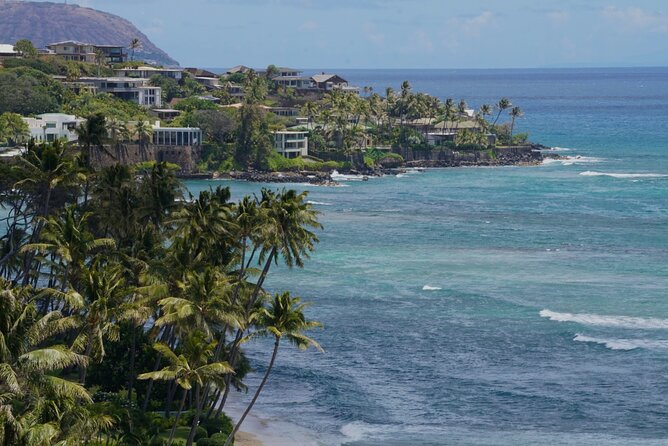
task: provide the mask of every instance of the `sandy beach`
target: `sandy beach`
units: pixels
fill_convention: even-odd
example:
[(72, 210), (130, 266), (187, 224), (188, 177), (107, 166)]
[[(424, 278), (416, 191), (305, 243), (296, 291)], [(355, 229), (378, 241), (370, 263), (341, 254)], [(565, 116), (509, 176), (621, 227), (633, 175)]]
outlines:
[(256, 436), (250, 433), (244, 432), (238, 432), (235, 438), (235, 446), (268, 446), (257, 438)]

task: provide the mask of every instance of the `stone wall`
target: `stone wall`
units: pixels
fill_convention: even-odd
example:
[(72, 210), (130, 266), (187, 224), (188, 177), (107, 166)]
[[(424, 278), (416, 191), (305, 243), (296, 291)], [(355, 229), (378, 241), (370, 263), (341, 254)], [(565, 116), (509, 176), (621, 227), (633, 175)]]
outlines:
[(152, 144), (142, 147), (137, 144), (121, 144), (115, 147), (105, 145), (102, 151), (93, 148), (92, 162), (97, 167), (105, 167), (119, 163), (124, 164), (134, 164), (148, 161), (167, 162), (175, 164), (181, 167), (181, 173), (190, 173), (194, 171), (198, 162), (200, 161), (201, 151), (201, 146), (187, 146), (183, 147), (169, 146), (158, 146)]

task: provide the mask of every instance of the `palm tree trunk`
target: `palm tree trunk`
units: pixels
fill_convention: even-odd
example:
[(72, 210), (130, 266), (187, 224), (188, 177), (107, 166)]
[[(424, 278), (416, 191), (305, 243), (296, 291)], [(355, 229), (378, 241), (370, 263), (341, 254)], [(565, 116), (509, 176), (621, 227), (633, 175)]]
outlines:
[(132, 402), (132, 396), (134, 384), (135, 376), (134, 365), (135, 367), (136, 347), (136, 332), (137, 328), (131, 322), (131, 348), (130, 357), (128, 385), (128, 403), (131, 404)]
[[(254, 305), (260, 290), (267, 275), (273, 259), (276, 254), (277, 248), (273, 247), (271, 252), (266, 262), (260, 277), (259, 278), (253, 293), (246, 307), (246, 314), (248, 314)], [(243, 336), (243, 330), (239, 328), (229, 354), (229, 358), (228, 362), (233, 369), (236, 365), (237, 355), (240, 342)], [(216, 418), (219, 417), (227, 400), (229, 393), (231, 377), (231, 374), (226, 377), (224, 394), (217, 412), (216, 413)]]
[(167, 446), (171, 446), (172, 444), (176, 428), (178, 424), (179, 419), (183, 411), (184, 406), (186, 398), (188, 394), (188, 390), (184, 388), (178, 412), (175, 418), (175, 420), (171, 430), (167, 444)]
[(274, 347), (271, 359), (267, 369), (263, 378), (250, 403), (235, 426), (233, 430), (229, 436), (224, 446), (229, 446), (235, 435), (238, 431), (240, 429), (241, 425), (251, 410), (257, 400), (267, 381), (274, 364), (277, 355), (280, 342), (280, 338), (278, 336), (275, 341)]
[(202, 408), (200, 400), (200, 388), (199, 383), (196, 383), (194, 390), (195, 396), (195, 415), (194, 415), (189, 435), (186, 446), (192, 446), (196, 432), (198, 426)]

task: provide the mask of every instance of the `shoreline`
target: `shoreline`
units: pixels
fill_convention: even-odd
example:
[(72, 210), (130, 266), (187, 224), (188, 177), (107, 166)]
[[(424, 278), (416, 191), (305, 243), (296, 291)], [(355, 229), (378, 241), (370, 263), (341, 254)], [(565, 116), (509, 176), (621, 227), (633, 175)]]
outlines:
[(236, 180), (261, 183), (294, 183), (311, 184), (321, 186), (339, 186), (338, 175), (357, 176), (363, 182), (373, 177), (406, 174), (409, 170), (443, 168), (474, 167), (501, 167), (516, 166), (525, 167), (541, 165), (548, 158), (558, 159), (563, 157), (553, 152), (555, 149), (538, 144), (532, 144), (527, 146), (507, 148), (494, 152), (493, 156), (486, 152), (483, 156), (466, 152), (454, 152), (432, 151), (424, 153), (412, 153), (410, 158), (398, 166), (386, 167), (381, 166), (373, 168), (355, 168), (326, 171), (292, 170), (271, 172), (248, 170), (244, 171), (212, 172), (185, 174), (178, 175), (182, 178), (194, 180), (201, 179)]

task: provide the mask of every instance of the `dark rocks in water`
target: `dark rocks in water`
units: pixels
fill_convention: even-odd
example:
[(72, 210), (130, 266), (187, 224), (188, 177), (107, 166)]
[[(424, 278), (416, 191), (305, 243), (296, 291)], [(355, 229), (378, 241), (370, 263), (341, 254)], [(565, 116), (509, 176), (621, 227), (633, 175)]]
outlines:
[(330, 174), (325, 172), (310, 172), (306, 171), (300, 172), (259, 172), (251, 171), (245, 172), (233, 171), (219, 177), (225, 178), (249, 181), (252, 182), (275, 183), (303, 183), (321, 185), (336, 185), (336, 182), (333, 181)]

